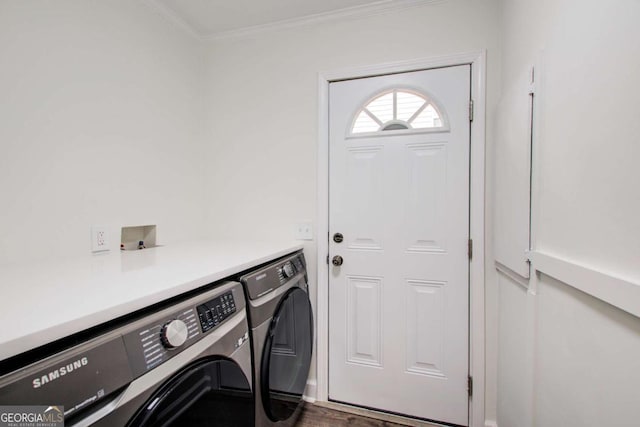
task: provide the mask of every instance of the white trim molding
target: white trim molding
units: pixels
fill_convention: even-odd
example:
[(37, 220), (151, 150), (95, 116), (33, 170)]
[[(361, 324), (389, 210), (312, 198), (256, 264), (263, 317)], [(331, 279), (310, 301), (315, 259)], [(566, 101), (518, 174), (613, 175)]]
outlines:
[(530, 278), (526, 278), (517, 273), (505, 265), (495, 260), (495, 267), (498, 272), (510, 278), (512, 282), (522, 287), (529, 292), (532, 293), (532, 287), (530, 287)]
[(303, 396), (303, 400), (306, 402), (310, 403), (314, 403), (316, 402), (317, 390), (317, 381), (315, 380), (311, 380), (311, 379), (307, 381), (305, 390)]
[(380, 0), (368, 4), (344, 8), (331, 11), (298, 17), (269, 23), (213, 33), (201, 36), (203, 40), (210, 41), (214, 41), (227, 39), (248, 37), (279, 30), (288, 29), (333, 21), (371, 16), (404, 9), (437, 3), (441, 3), (448, 0)]
[(635, 283), (598, 270), (542, 252), (535, 251), (530, 254), (533, 268), (538, 272), (554, 278), (566, 284), (640, 318), (640, 283)]
[(471, 95), (475, 105), (474, 119), (471, 123), (470, 237), (474, 243), (474, 252), (470, 264), (470, 311), (469, 338), (470, 364), (469, 369), (474, 385), (473, 396), (469, 402), (469, 427), (485, 426), (485, 256), (485, 133), (486, 111), (486, 50), (458, 54), (381, 64), (319, 73), (318, 80), (318, 173), (317, 250), (317, 361), (317, 401), (329, 402), (328, 379), (329, 374), (328, 357), (328, 281), (329, 277), (326, 257), (328, 253), (328, 222), (329, 136), (328, 111), (330, 82), (342, 80), (460, 65), (471, 64)]
[(157, 0), (139, 0), (144, 4), (149, 7), (155, 10), (163, 17), (185, 33), (194, 38), (201, 41), (202, 37), (199, 33), (173, 10), (162, 4)]
[(426, 5), (442, 3), (449, 0), (379, 0), (366, 4), (344, 8), (262, 24), (242, 27), (237, 29), (207, 33), (200, 31), (189, 24), (175, 11), (163, 4), (158, 0), (139, 0), (144, 4), (156, 10), (163, 16), (182, 30), (201, 41), (214, 41), (249, 37), (270, 32), (304, 26), (348, 19), (355, 19), (387, 13)]

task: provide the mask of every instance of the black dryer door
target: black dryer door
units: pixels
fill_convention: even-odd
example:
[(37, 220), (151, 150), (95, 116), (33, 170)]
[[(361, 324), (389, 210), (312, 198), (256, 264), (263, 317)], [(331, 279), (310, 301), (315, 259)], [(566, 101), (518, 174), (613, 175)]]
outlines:
[(287, 292), (280, 301), (274, 314), (266, 339), (261, 362), (261, 392), (263, 405), (266, 413), (272, 421), (279, 421), (288, 419), (296, 410), (301, 400), (305, 388), (311, 361), (313, 341), (313, 328), (312, 309), (307, 293), (299, 287), (294, 287)]

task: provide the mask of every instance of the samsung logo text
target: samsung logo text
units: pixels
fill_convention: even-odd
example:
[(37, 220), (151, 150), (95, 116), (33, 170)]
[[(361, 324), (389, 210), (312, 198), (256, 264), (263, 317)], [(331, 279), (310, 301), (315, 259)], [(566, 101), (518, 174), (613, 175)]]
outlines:
[(38, 388), (52, 381), (56, 380), (65, 375), (70, 373), (75, 370), (88, 365), (88, 357), (81, 357), (83, 358), (74, 361), (58, 368), (52, 371), (47, 374), (40, 377), (32, 380), (32, 388)]

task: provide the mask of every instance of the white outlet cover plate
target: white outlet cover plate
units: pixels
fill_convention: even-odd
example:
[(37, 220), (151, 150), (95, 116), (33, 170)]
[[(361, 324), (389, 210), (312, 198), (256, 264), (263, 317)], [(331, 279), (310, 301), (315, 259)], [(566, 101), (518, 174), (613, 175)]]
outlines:
[(100, 252), (109, 251), (109, 243), (108, 236), (107, 227), (103, 226), (91, 226), (91, 239), (92, 253)]
[(302, 221), (295, 224), (295, 238), (298, 240), (313, 240), (313, 226), (311, 221)]

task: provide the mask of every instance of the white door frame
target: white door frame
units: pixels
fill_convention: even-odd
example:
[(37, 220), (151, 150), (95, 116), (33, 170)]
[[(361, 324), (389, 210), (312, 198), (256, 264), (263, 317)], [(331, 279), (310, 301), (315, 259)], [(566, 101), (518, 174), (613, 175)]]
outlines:
[(470, 176), (470, 237), (473, 241), (473, 256), (470, 262), (470, 313), (469, 371), (473, 379), (473, 395), (469, 402), (469, 426), (474, 427), (484, 426), (485, 384), (485, 284), (484, 276), (485, 186), (486, 58), (486, 50), (390, 63), (319, 73), (318, 80), (319, 107), (318, 112), (318, 163), (317, 260), (317, 323), (316, 327), (317, 345), (316, 351), (317, 369), (317, 381), (316, 400), (323, 402), (328, 402), (328, 282), (329, 278), (327, 260), (328, 249), (329, 179), (329, 84), (333, 81), (420, 70), (448, 66), (471, 64), (472, 79), (471, 84), (471, 98), (474, 103), (474, 117), (471, 123)]

